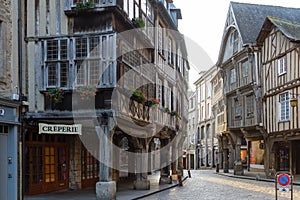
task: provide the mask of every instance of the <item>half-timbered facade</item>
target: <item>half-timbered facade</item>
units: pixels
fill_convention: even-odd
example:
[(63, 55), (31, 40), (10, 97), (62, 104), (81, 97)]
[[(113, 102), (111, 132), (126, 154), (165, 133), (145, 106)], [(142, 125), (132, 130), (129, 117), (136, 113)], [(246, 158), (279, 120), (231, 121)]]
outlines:
[(234, 165), (235, 174), (243, 174), (243, 170), (241, 158), (241, 154), (243, 154), (243, 147), (247, 148), (247, 153), (248, 169), (262, 170), (269, 169), (268, 162), (265, 162), (265, 153), (268, 154), (264, 148), (267, 136), (262, 123), (261, 84), (259, 66), (260, 59), (258, 49), (255, 44), (257, 36), (264, 21), (268, 15), (279, 17), (285, 16), (288, 19), (296, 21), (299, 20), (299, 10), (294, 8), (287, 8), (275, 6), (260, 5), (231, 2), (229, 8), (227, 17), (219, 56), (217, 65), (223, 71), (224, 91), (225, 99), (227, 110), (227, 135), (230, 142), (234, 149), (234, 152), (231, 152), (235, 158)]
[(264, 118), (263, 122), (268, 136), (269, 145), (266, 147), (269, 148), (270, 154), (269, 160), (271, 172), (282, 171), (288, 171), (295, 175), (300, 174), (300, 160), (296, 153), (299, 152), (300, 134), (299, 116), (300, 112), (299, 105), (294, 105), (294, 101), (299, 101), (300, 87), (300, 62), (299, 45), (300, 39), (299, 35), (300, 29), (300, 24), (289, 20), (268, 16), (265, 21), (258, 37), (257, 42), (261, 49), (261, 73), (263, 101)]
[[(183, 137), (187, 120), (187, 86), (189, 65), (187, 61), (184, 41), (177, 29), (178, 20), (181, 19), (181, 12), (169, 0), (153, 1), (149, 0), (133, 1), (106, 0), (102, 1), (52, 0), (40, 1), (24, 1), (26, 21), (26, 52), (28, 56), (26, 67), (29, 103), (29, 111), (26, 115), (25, 176), (25, 194), (45, 193), (62, 189), (79, 189), (96, 185), (97, 198), (115, 199), (116, 183), (124, 178), (133, 180), (133, 188), (138, 189), (149, 189), (150, 185), (147, 179), (147, 173), (161, 168), (161, 183), (170, 182), (172, 176), (175, 180), (182, 169), (182, 159), (177, 159), (182, 153)], [(156, 169), (153, 161), (160, 159), (160, 165)], [(171, 159), (172, 161), (172, 175), (170, 173)], [(157, 148), (158, 140), (161, 151)]]

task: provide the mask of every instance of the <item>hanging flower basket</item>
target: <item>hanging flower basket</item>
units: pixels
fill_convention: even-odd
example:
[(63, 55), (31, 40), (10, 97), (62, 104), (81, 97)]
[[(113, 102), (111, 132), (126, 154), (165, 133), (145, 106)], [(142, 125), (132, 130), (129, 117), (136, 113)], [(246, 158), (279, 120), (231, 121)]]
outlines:
[(76, 88), (76, 91), (79, 95), (80, 100), (83, 101), (89, 101), (95, 98), (97, 89), (97, 87), (93, 85), (87, 85), (85, 86), (78, 86), (80, 87)]

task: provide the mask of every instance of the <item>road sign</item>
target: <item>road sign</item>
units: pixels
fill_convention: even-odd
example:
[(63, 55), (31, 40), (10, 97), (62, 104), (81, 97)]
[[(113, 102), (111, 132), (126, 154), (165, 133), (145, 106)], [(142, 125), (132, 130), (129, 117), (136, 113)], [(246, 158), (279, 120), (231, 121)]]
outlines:
[(277, 172), (275, 176), (275, 200), (279, 199), (278, 198), (278, 196), (277, 192), (284, 192), (289, 193), (290, 191), (291, 197), (290, 199), (293, 200), (293, 176), (288, 172)]
[(280, 174), (277, 178), (277, 180), (278, 184), (282, 186), (286, 186), (290, 184), (291, 180), (289, 175), (287, 174)]

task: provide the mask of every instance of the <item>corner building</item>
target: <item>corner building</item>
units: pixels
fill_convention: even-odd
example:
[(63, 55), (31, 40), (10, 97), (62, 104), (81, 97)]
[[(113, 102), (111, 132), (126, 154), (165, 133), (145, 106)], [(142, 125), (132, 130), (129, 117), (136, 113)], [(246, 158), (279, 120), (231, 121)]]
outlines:
[[(38, 1), (24, 1), (25, 15), (26, 49), (27, 59), (25, 68), (28, 87), (27, 91), (29, 107), (25, 117), (25, 187), (25, 194), (30, 195), (66, 189), (81, 189), (87, 187), (96, 187), (97, 198), (115, 199), (116, 183), (123, 179), (132, 179), (134, 189), (149, 189), (150, 185), (146, 175), (157, 169), (161, 170), (160, 184), (167, 183), (182, 173), (182, 146), (186, 130), (184, 125), (187, 121), (187, 100), (188, 72), (189, 68), (184, 41), (177, 28), (181, 13), (170, 1), (132, 0), (128, 1), (110, 0), (81, 1), (72, 0)], [(149, 103), (149, 99), (155, 99), (156, 105)], [(158, 147), (165, 150), (160, 152)]]

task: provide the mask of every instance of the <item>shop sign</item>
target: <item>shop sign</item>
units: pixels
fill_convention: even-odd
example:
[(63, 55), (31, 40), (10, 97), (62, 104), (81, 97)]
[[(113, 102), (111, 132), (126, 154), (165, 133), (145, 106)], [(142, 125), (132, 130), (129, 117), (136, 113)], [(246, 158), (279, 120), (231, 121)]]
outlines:
[(82, 125), (80, 124), (67, 125), (59, 124), (49, 124), (39, 123), (39, 134), (76, 134), (81, 135), (82, 131)]

